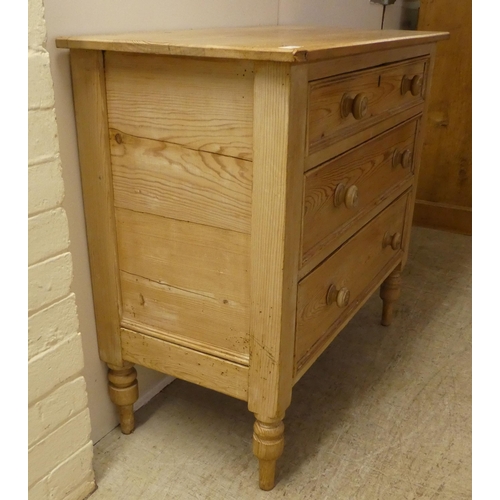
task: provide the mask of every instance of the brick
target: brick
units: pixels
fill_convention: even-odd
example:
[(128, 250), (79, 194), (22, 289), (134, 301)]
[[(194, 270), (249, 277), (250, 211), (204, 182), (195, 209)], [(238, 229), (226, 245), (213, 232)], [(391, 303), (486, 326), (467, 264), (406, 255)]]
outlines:
[(62, 203), (64, 196), (64, 185), (61, 170), (61, 165), (58, 159), (50, 162), (28, 168), (28, 215), (30, 215), (57, 207)]
[(60, 207), (55, 209), (33, 216), (28, 219), (28, 264), (30, 265), (60, 253), (67, 249), (69, 245), (69, 234), (68, 221), (64, 210)]
[(37, 49), (45, 46), (46, 40), (46, 30), (44, 16), (43, 0), (29, 0), (28, 5), (28, 48)]
[(41, 480), (32, 486), (28, 491), (28, 500), (46, 500), (49, 498), (48, 477), (46, 477)]
[(55, 111), (52, 107), (49, 109), (28, 111), (28, 154), (29, 164), (40, 163), (44, 161), (58, 156), (59, 152)]
[(28, 397), (28, 405), (32, 405), (36, 401), (53, 391), (56, 387), (65, 381), (78, 375), (83, 368), (83, 353), (80, 334), (75, 335), (38, 356), (31, 359), (28, 364), (28, 378), (29, 382)]
[(49, 474), (48, 479), (48, 483), (50, 494), (50, 498), (54, 500), (65, 500), (76, 491), (82, 488), (89, 494), (95, 487), (94, 475), (92, 467), (93, 449), (91, 440), (86, 445), (70, 457)]
[(45, 351), (56, 344), (78, 332), (79, 328), (75, 298), (73, 293), (60, 301), (42, 310), (31, 316), (28, 320), (28, 359)]
[(81, 411), (87, 406), (87, 397), (85, 381), (83, 377), (79, 377), (63, 385), (38, 402), (28, 409), (28, 442), (29, 446), (42, 439), (53, 431), (64, 422), (68, 420)]
[(70, 252), (65, 253), (28, 267), (28, 308), (29, 312), (34, 311), (69, 294), (72, 277), (72, 261)]
[(48, 52), (44, 51), (42, 52), (29, 52), (28, 57), (28, 109), (48, 108), (54, 106), (54, 98), (53, 83), (50, 68), (50, 61)]
[(37, 443), (28, 450), (28, 482), (30, 486), (43, 478), (66, 460), (78, 450), (88, 443), (90, 439), (90, 420), (88, 408), (60, 427), (41, 441)]
[(87, 496), (91, 500), (90, 494), (94, 492), (97, 488), (95, 481), (90, 484), (86, 481), (66, 496), (64, 500), (82, 500), (87, 499)]

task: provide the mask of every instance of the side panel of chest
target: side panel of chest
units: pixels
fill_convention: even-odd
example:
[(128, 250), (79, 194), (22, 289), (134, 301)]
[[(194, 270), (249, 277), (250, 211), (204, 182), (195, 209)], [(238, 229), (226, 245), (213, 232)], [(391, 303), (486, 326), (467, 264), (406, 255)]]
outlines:
[(137, 54), (105, 53), (105, 70), (109, 125), (109, 137), (117, 238), (119, 277), (122, 293), (121, 327), (244, 365), (250, 363), (248, 346), (250, 295), (249, 287), (251, 196), (252, 190), (253, 64), (245, 61), (212, 61)]

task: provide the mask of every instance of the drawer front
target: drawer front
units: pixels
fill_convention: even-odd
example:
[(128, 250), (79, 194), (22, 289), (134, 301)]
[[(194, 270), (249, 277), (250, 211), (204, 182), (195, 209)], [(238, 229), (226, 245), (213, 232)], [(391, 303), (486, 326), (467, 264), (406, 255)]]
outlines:
[(413, 150), (418, 120), (413, 120), (399, 126), (336, 158), (305, 174), (302, 247), (302, 266), (310, 261), (319, 262), (332, 252), (339, 244), (343, 234), (362, 220), (379, 206), (386, 199), (397, 196), (401, 189), (413, 176)]
[(423, 102), (426, 63), (427, 59), (418, 59), (410, 62), (402, 63), (311, 82), (309, 92), (308, 129), (308, 155), (315, 153), (361, 130), (371, 127), (378, 122)]
[(298, 286), (296, 339), (295, 340), (295, 365), (296, 371), (336, 334), (341, 323), (353, 315), (378, 283), (403, 254), (401, 245), (406, 207), (409, 194), (405, 193), (349, 240), (320, 266), (302, 280)]

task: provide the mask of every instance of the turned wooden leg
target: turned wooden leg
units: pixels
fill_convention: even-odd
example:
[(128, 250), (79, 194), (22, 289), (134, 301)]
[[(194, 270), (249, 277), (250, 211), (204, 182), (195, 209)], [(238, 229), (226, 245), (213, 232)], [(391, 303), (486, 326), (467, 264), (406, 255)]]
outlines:
[(111, 401), (116, 405), (119, 413), (120, 424), (122, 433), (129, 434), (135, 429), (135, 422), (133, 410), (133, 405), (138, 398), (138, 391), (137, 374), (136, 370), (131, 363), (125, 362), (123, 367), (108, 365), (108, 378), (109, 382), (108, 387)]
[(395, 302), (397, 301), (400, 295), (401, 287), (401, 273), (399, 269), (396, 269), (390, 274), (382, 284), (380, 290), (380, 296), (383, 301), (382, 325), (387, 326), (391, 324), (393, 317), (393, 310)]
[(276, 462), (283, 452), (284, 444), (284, 425), (282, 420), (267, 422), (257, 419), (254, 424), (253, 443), (253, 453), (259, 460), (259, 485), (261, 489), (267, 491), (273, 489), (275, 484), (275, 476)]

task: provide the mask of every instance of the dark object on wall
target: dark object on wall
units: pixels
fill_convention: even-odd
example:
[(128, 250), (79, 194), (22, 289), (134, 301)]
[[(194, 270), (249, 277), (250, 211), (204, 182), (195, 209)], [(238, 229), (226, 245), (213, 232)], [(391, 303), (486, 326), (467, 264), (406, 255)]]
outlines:
[(420, 0), (403, 0), (402, 8), (401, 25), (401, 29), (408, 30), (416, 30), (418, 23), (418, 17), (420, 4)]

